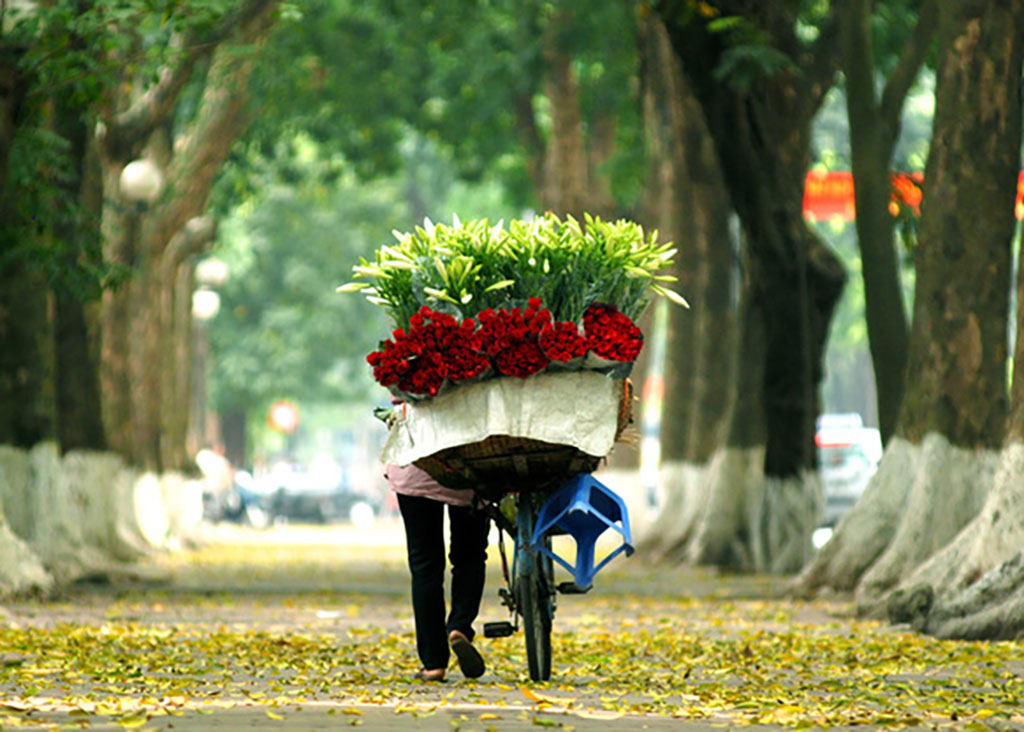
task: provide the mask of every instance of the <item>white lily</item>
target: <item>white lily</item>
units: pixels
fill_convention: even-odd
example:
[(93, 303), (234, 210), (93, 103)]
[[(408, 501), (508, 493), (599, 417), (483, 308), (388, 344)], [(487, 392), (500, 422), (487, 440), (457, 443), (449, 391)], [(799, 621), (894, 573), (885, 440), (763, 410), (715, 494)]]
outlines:
[(424, 287), (424, 292), (429, 295), (438, 299), (454, 303), (458, 302), (452, 298), (446, 291), (428, 287)]
[(371, 277), (379, 277), (386, 276), (386, 272), (379, 267), (372, 265), (358, 265), (353, 267), (353, 271), (359, 275)]
[(336, 288), (336, 293), (345, 293), (356, 292), (370, 287), (369, 283), (359, 282), (351, 282)]
[[(381, 256), (390, 260), (399, 259), (405, 261), (411, 261), (410, 257), (404, 252), (384, 244), (380, 249)], [(406, 236), (394, 230), (393, 233), (400, 237)]]
[(651, 291), (657, 294), (665, 297), (676, 304), (688, 308), (690, 307), (687, 301), (678, 293), (673, 290), (661, 286), (656, 284), (651, 284)]
[(489, 286), (485, 288), (484, 292), (490, 292), (506, 288), (515, 284), (515, 280), (503, 280)]

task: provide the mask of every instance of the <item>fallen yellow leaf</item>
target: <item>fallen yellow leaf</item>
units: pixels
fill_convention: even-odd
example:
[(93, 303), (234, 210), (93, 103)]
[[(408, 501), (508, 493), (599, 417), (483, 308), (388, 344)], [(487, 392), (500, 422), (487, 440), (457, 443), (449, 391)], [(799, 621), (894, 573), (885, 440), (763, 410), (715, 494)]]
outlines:
[(534, 702), (539, 702), (543, 700), (535, 693), (527, 687), (520, 687), (520, 690), (526, 698)]
[(576, 715), (584, 719), (605, 720), (611, 720), (618, 719), (625, 716), (625, 712), (610, 710), (596, 710), (581, 709), (573, 711)]
[(148, 714), (144, 712), (135, 712), (119, 718), (116, 721), (118, 725), (126, 729), (135, 729), (144, 726), (148, 720)]

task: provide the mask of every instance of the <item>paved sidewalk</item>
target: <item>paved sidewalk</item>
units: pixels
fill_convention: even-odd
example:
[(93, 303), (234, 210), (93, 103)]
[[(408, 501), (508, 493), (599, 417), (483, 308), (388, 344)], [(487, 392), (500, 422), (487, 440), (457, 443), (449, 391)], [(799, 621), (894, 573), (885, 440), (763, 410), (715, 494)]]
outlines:
[[(618, 558), (598, 576), (592, 593), (560, 597), (554, 632), (554, 672), (551, 682), (536, 685), (527, 678), (522, 635), (476, 641), (489, 666), (480, 680), (463, 680), (454, 665), (444, 685), (410, 683), (416, 664), (401, 526), (385, 519), (370, 529), (281, 527), (259, 532), (224, 526), (211, 528), (206, 547), (161, 559), (156, 569), (166, 581), (75, 587), (59, 600), (13, 602), (0, 609), (0, 729), (60, 725), (62, 729), (226, 730), (264, 728), (314, 730), (352, 726), (372, 730), (532, 730), (545, 727), (570, 730), (711, 730), (730, 726), (959, 728), (964, 722), (996, 729), (1024, 728), (1024, 645), (943, 644), (896, 629), (855, 620), (844, 598), (799, 604), (779, 600), (785, 578), (728, 576), (686, 567), (650, 567), (635, 559)], [(496, 595), (502, 579), (494, 550), (480, 622), (508, 617)]]

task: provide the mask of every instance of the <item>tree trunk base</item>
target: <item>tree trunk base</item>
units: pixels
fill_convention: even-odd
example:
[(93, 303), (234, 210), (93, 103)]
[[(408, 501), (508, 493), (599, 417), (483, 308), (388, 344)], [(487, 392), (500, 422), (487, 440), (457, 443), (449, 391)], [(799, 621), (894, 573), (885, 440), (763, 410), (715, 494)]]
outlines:
[(1012, 562), (1024, 544), (1024, 526), (1019, 519), (1024, 512), (1024, 443), (1017, 441), (1005, 446), (999, 454), (999, 463), (992, 487), (980, 512), (951, 542), (921, 565), (892, 593), (895, 599), (886, 598), (887, 607), (892, 603), (901, 606), (907, 594), (925, 588), (942, 603), (962, 596), (999, 564)]
[(748, 518), (750, 525), (759, 528), (751, 543), (753, 555), (753, 570), (775, 574), (793, 574), (800, 571), (810, 561), (814, 554), (812, 535), (823, 514), (823, 495), (820, 476), (815, 472), (788, 479), (764, 478), (761, 507)]
[(829, 541), (820, 549), (791, 585), (789, 593), (801, 597), (811, 597), (822, 591), (850, 592), (854, 590), (863, 575), (886, 549), (895, 534), (905, 508), (910, 485), (916, 470), (920, 451), (918, 447), (900, 438), (893, 438), (887, 447), (877, 472), (872, 478), (864, 493), (849, 512), (842, 517)]
[(707, 505), (708, 465), (677, 461), (670, 461), (662, 464), (659, 473), (659, 487), (664, 497), (658, 516), (645, 529), (637, 544), (637, 552), (650, 562), (670, 561), (673, 557), (677, 557), (682, 547), (686, 546)]
[(764, 447), (748, 448), (723, 448), (717, 451), (703, 477), (704, 509), (694, 517), (695, 523), (685, 550), (686, 561), (730, 570), (782, 574), (798, 572), (813, 554), (811, 536), (821, 513), (821, 486), (819, 478), (813, 474), (787, 479), (768, 478), (763, 475)]
[(54, 584), (54, 579), (46, 570), (38, 558), (24, 542), (12, 533), (0, 514), (0, 596), (37, 592), (46, 594), (52, 591)]
[(924, 562), (941, 550), (978, 514), (993, 482), (999, 461), (999, 451), (980, 449), (964, 449), (953, 446), (942, 436), (932, 432), (916, 449), (919, 453), (907, 496), (906, 509), (888, 546), (862, 577), (856, 589), (858, 613), (865, 616), (884, 617), (886, 613), (885, 595)]
[(909, 624), (918, 631), (944, 639), (983, 640), (1011, 640), (1024, 637), (1024, 553), (1019, 553), (992, 569), (977, 582), (949, 599), (936, 598), (936, 593), (930, 585), (924, 584), (893, 592), (886, 601), (890, 622)]

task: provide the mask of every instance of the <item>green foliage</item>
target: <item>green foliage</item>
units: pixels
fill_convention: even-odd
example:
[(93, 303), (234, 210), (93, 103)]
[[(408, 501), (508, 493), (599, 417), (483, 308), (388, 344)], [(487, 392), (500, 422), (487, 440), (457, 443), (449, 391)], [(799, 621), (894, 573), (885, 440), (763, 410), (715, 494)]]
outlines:
[(280, 397), (314, 401), (342, 401), (363, 398), (371, 385), (361, 358), (371, 350), (384, 324), (378, 310), (360, 301), (338, 298), (333, 289), (345, 275), (346, 263), (371, 249), (373, 244), (401, 214), (401, 202), (392, 181), (364, 187), (347, 175), (332, 189), (313, 184), (302, 187), (277, 186), (260, 199), (242, 208), (225, 225), (225, 242), (216, 252), (227, 264), (231, 275), (221, 292), (221, 312), (207, 325), (217, 366), (211, 375), (214, 400), (219, 409), (258, 407)]
[[(87, 300), (97, 298), (103, 289), (116, 286), (130, 274), (128, 270), (103, 261), (98, 213), (84, 210), (80, 203), (82, 152), (57, 131), (68, 127), (93, 129), (99, 117), (99, 109), (113, 98), (115, 89), (142, 88), (155, 80), (159, 68), (182, 52), (173, 41), (173, 32), (205, 29), (237, 5), (230, 0), (120, 0), (116, 3), (81, 3), (70, 0), (3, 8), (0, 41), (6, 49), (18, 49), (18, 71), (29, 83), (11, 146), (4, 211), (5, 221), (0, 231), (0, 266), (13, 264), (44, 273), (49, 284)], [(55, 232), (65, 232), (62, 240)]]
[(797, 67), (788, 55), (774, 46), (770, 34), (744, 16), (727, 16), (711, 20), (707, 25), (709, 31), (723, 35), (727, 46), (723, 52), (718, 66), (713, 71), (715, 78), (741, 91), (747, 91), (760, 80), (773, 77), (783, 72), (797, 72)]
[[(383, 5), (344, 0), (314, 0), (282, 18), (264, 53), (264, 60), (254, 77), (255, 124), (249, 139), (256, 148), (268, 152), (279, 138), (308, 133), (327, 152), (341, 154), (363, 178), (396, 173), (403, 164), (403, 148), (412, 129), (451, 155), (457, 179), (474, 182), (490, 179), (498, 180), (519, 208), (535, 205), (536, 193), (527, 172), (528, 159), (538, 152), (530, 148), (523, 116), (532, 117), (544, 135), (540, 84), (543, 66), (541, 41), (550, 16), (563, 5), (573, 9), (572, 3), (507, 0), (486, 2), (393, 0)], [(613, 193), (628, 205), (636, 199), (644, 172), (641, 150), (642, 126), (633, 89), (637, 63), (634, 34), (621, 31), (634, 26), (630, 5), (606, 0), (572, 16), (571, 32), (563, 34), (566, 45), (574, 54), (586, 119), (613, 111), (617, 117)]]
[[(113, 266), (102, 258), (99, 222), (66, 194), (66, 186), (74, 174), (66, 140), (43, 127), (24, 126), (15, 138), (11, 149), (8, 172), (8, 185), (11, 195), (5, 210), (7, 218), (0, 230), (0, 268), (15, 267), (42, 273), (51, 286), (61, 288), (84, 300), (96, 299), (103, 289), (118, 285), (129, 274), (125, 268)], [(73, 241), (64, 240), (53, 236), (54, 229), (77, 232)]]
[(512, 220), (506, 230), (501, 222), (493, 226), (484, 218), (463, 223), (455, 216), (452, 226), (428, 221), (410, 233), (394, 232), (398, 243), (378, 249), (373, 263), (362, 259), (354, 269), (357, 278), (373, 278), (373, 286), (355, 281), (344, 286), (339, 291), (363, 291), (371, 302), (384, 306), (397, 327), (404, 327), (422, 304), (463, 317), (473, 317), (485, 308), (524, 307), (530, 297), (539, 297), (557, 321), (581, 322), (586, 307), (595, 302), (612, 303), (633, 319), (645, 308), (650, 294), (662, 294), (681, 302), (681, 298), (658, 283), (675, 280), (673, 276), (657, 274), (671, 265), (675, 250), (669, 245), (657, 245), (656, 235), (646, 236), (639, 225), (628, 221), (607, 222), (587, 216), (584, 226), (571, 217), (563, 221), (551, 213), (532, 221)]

